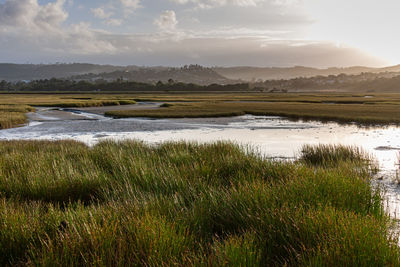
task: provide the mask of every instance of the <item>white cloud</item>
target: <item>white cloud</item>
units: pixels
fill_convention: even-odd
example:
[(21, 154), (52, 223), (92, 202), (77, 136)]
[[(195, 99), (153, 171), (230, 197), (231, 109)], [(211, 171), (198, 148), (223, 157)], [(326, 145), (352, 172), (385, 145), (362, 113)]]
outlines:
[(24, 27), (33, 31), (44, 30), (51, 30), (56, 28), (67, 19), (68, 13), (63, 8), (65, 1), (63, 0), (57, 0), (56, 2), (52, 2), (45, 5), (39, 5), (37, 0), (21, 0), (17, 1), (7, 0), (2, 4), (0, 4), (0, 27), (4, 29), (10, 27)]
[(79, 23), (72, 26), (69, 30), (65, 35), (63, 44), (60, 45), (60, 50), (69, 53), (85, 55), (94, 54), (106, 53), (107, 54), (114, 54), (118, 49), (109, 41), (101, 37), (102, 33), (92, 30), (89, 23)]
[(272, 3), (273, 4), (283, 6), (288, 6), (297, 4), (302, 0), (273, 0)]
[(299, 3), (304, 0), (168, 0), (171, 2), (182, 5), (188, 4), (192, 4), (198, 8), (204, 9), (208, 9), (218, 7), (228, 6), (247, 7), (257, 7), (263, 4), (268, 4), (271, 6), (279, 6), (286, 7), (295, 5)]
[(2, 5), (0, 2), (0, 39), (6, 40), (2, 43), (7, 45), (8, 49), (15, 48), (12, 46), (22, 46), (21, 50), (25, 50), (35, 54), (35, 51), (50, 52), (81, 54), (112, 53), (116, 51), (115, 48), (110, 41), (99, 39), (100, 32), (91, 29), (89, 24), (82, 22), (68, 26), (62, 25), (68, 17), (68, 13), (64, 9), (65, 0), (58, 0), (44, 5), (40, 5), (37, 0), (7, 0)]
[(177, 23), (178, 25), (178, 20), (177, 20), (175, 12), (171, 10), (166, 10), (156, 19), (154, 20), (154, 24), (162, 31), (174, 31), (176, 28)]
[(113, 14), (112, 12), (106, 12), (104, 8), (103, 7), (100, 7), (96, 8), (92, 8), (91, 11), (93, 15), (97, 18), (104, 19), (110, 18)]
[(140, 4), (141, 1), (139, 0), (120, 0), (121, 4), (126, 8), (128, 8), (132, 11), (137, 9), (141, 7)]
[(115, 14), (112, 12), (107, 12), (104, 7), (99, 7), (97, 8), (92, 8), (91, 11), (92, 13), (96, 18), (103, 19), (103, 23), (107, 25), (114, 26), (119, 26), (121, 25), (123, 21), (122, 19), (113, 18), (111, 17)]
[(244, 7), (249, 6), (256, 6), (261, 3), (266, 2), (266, 0), (169, 0), (172, 2), (179, 4), (186, 4), (190, 3), (195, 5), (200, 8), (211, 8), (221, 6), (232, 5)]
[(107, 25), (116, 26), (120, 26), (122, 24), (122, 20), (121, 19), (117, 19), (112, 18), (105, 20), (105, 22)]

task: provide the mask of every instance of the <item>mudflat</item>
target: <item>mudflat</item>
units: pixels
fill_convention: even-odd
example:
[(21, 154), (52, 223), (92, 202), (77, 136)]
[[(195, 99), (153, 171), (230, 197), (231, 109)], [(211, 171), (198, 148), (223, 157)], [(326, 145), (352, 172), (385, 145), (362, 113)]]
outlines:
[(155, 109), (159, 108), (159, 106), (163, 103), (143, 102), (145, 103), (141, 103), (129, 105), (106, 106), (87, 107), (77, 108), (73, 108), (76, 110), (80, 110), (80, 111), (92, 113), (100, 115), (104, 115), (105, 112), (110, 111), (136, 110)]

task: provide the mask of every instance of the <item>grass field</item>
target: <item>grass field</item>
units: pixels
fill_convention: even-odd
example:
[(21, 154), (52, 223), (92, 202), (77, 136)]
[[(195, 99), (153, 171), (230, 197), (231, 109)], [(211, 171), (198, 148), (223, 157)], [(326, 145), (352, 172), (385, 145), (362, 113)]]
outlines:
[(396, 237), (389, 232), (390, 222), (383, 211), (381, 193), (370, 186), (371, 172), (370, 157), (357, 148), (335, 146), (305, 147), (298, 162), (281, 162), (263, 159), (247, 147), (241, 147), (228, 143), (203, 144), (173, 143), (151, 146), (138, 142), (104, 142), (90, 148), (80, 143), (69, 141), (52, 142), (38, 141), (0, 142), (0, 265), (81, 266), (267, 266), (399, 266), (400, 253)]
[(204, 117), (234, 116), (247, 114), (262, 115), (272, 115), (288, 117), (294, 119), (305, 119), (325, 121), (333, 121), (346, 123), (355, 122), (363, 124), (400, 124), (400, 94), (376, 94), (372, 95), (328, 93), (322, 94), (294, 94), (250, 93), (165, 93), (143, 94), (40, 94), (0, 94), (0, 129), (17, 126), (25, 122), (26, 118), (24, 113), (33, 110), (35, 106), (66, 107), (80, 107), (114, 105), (132, 104), (138, 101), (151, 101), (166, 103), (158, 110), (128, 110), (110, 111), (105, 114), (117, 118), (128, 117), (144, 117), (161, 118)]
[(285, 94), (258, 93), (224, 94), (171, 94), (149, 95), (139, 95), (134, 98), (138, 101), (155, 101), (166, 102), (168, 105), (158, 110), (140, 110), (110, 111), (105, 114), (116, 118), (133, 117), (172, 118), (210, 117), (233, 116), (248, 114), (259, 115), (269, 115), (282, 116), (294, 119), (302, 119), (326, 121), (334, 121), (342, 123), (350, 123), (354, 122), (362, 124), (400, 124), (400, 94), (350, 94), (346, 93), (304, 94), (289, 93)]
[(255, 115), (267, 115), (287, 117), (293, 119), (318, 120), (321, 121), (333, 121), (341, 123), (349, 123), (354, 122), (362, 124), (400, 124), (400, 105), (386, 104), (332, 104), (310, 103), (288, 102), (197, 102), (192, 103), (174, 103), (170, 106), (154, 110), (128, 110), (110, 111), (106, 112), (106, 116), (111, 116), (116, 118), (137, 117), (164, 118), (180, 118), (211, 117), (219, 117), (236, 116), (248, 114)]

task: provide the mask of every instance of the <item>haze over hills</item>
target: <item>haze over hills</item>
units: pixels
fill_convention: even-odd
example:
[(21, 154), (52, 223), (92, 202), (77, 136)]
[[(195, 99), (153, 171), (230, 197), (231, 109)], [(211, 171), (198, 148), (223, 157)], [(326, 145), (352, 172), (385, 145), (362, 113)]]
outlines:
[(118, 66), (74, 63), (70, 64), (52, 64), (46, 65), (42, 64), (38, 65), (30, 64), (10, 64), (4, 63), (0, 65), (0, 80), (12, 81), (13, 82), (25, 80), (25, 81), (56, 78), (63, 78), (77, 80), (85, 80), (89, 81), (102, 80), (112, 81), (118, 79), (149, 83), (155, 83), (159, 81), (166, 82), (171, 79), (177, 82), (192, 83), (202, 85), (206, 85), (215, 83), (220, 84), (228, 84), (236, 82), (224, 77), (210, 68), (206, 68), (198, 65), (191, 65), (180, 68), (170, 67), (149, 67), (127, 66)]
[(198, 65), (186, 65), (180, 68), (174, 67), (161, 67), (118, 66), (74, 63), (70, 64), (37, 65), (23, 64), (0, 64), (0, 91), (46, 91), (50, 90), (71, 91), (87, 90), (117, 91), (176, 90), (180, 91), (185, 90), (190, 91), (195, 90), (216, 91), (223, 90), (243, 91), (247, 90), (269, 92), (308, 92), (325, 91), (348, 92), (400, 92), (400, 65), (382, 68), (357, 67), (320, 69), (300, 66), (289, 68), (261, 68), (251, 67), (209, 68)]
[(56, 78), (67, 78), (77, 80), (86, 80), (91, 81), (101, 79), (108, 80), (122, 79), (126, 80), (150, 83), (154, 83), (158, 81), (166, 82), (171, 79), (177, 82), (194, 83), (202, 85), (206, 85), (214, 83), (221, 84), (226, 84), (235, 83), (239, 80), (245, 81), (287, 79), (302, 77), (307, 77), (337, 75), (341, 74), (354, 75), (365, 73), (384, 73), (388, 72), (395, 73), (400, 72), (400, 65), (382, 68), (375, 68), (358, 66), (345, 68), (332, 68), (322, 69), (299, 66), (286, 68), (268, 67), (263, 68), (255, 67), (218, 67), (208, 68), (197, 65), (191, 65), (180, 68), (172, 67), (161, 67), (121, 66), (89, 64), (83, 63), (61, 64), (16, 64), (2, 63), (0, 66), (0, 80), (13, 81), (45, 79)]
[(381, 68), (375, 68), (359, 66), (344, 68), (339, 68), (335, 67), (324, 69), (313, 68), (311, 67), (298, 66), (286, 68), (268, 67), (263, 68), (257, 67), (224, 67), (226, 68), (218, 67), (214, 68), (215, 71), (227, 78), (231, 79), (247, 81), (264, 80), (285, 79), (289, 79), (301, 77), (305, 77), (324, 76), (344, 74), (351, 75), (355, 75), (363, 73), (399, 72), (400, 72), (400, 65)]
[(222, 84), (231, 84), (239, 81), (228, 79), (210, 68), (206, 68), (199, 65), (189, 65), (181, 68), (167, 67), (139, 67), (133, 70), (132, 67), (107, 73), (105, 72), (97, 74), (88, 74), (78, 75), (69, 77), (74, 80), (87, 80), (85, 81), (102, 80), (111, 81), (117, 79), (122, 79), (128, 81), (133, 81), (147, 83), (156, 83), (160, 81), (164, 83), (173, 82), (193, 83), (199, 85)]
[(22, 64), (0, 63), (0, 80), (12, 81), (29, 80), (41, 79), (60, 78), (64, 78), (76, 75), (88, 73), (94, 73), (109, 72), (124, 69), (127, 67), (122, 67), (107, 65), (101, 65), (81, 63), (65, 64)]

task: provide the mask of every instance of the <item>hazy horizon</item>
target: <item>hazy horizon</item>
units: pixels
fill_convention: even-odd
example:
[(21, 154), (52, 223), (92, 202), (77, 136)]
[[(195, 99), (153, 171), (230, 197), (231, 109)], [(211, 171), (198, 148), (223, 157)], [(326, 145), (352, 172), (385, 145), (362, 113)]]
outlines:
[(0, 0), (0, 62), (23, 64), (81, 63), (148, 66), (166, 66), (177, 67), (188, 64), (199, 64), (205, 66), (222, 66), (284, 67), (303, 66), (319, 68), (361, 66), (374, 67), (392, 66), (400, 63), (400, 53), (396, 52), (400, 44), (400, 39), (395, 37), (394, 30), (400, 21), (396, 13), (400, 6), (400, 1), (388, 0), (384, 4), (371, 0), (364, 1), (354, 0), (350, 6), (345, 0), (329, 1), (307, 0), (100, 0), (77, 1), (71, 0)]
[(180, 68), (185, 66), (194, 65), (199, 65), (206, 68), (279, 68), (286, 69), (299, 67), (300, 68), (311, 68), (320, 70), (324, 70), (338, 68), (336, 69), (358, 68), (356, 67), (365, 68), (374, 68), (379, 69), (400, 66), (400, 64), (392, 65), (374, 66), (360, 65), (338, 66), (318, 67), (302, 65), (273, 66), (262, 66), (240, 65), (228, 65), (224, 66), (220, 65), (203, 65), (195, 63), (190, 63), (179, 65), (146, 65), (126, 64), (98, 63), (82, 61), (83, 62), (42, 62), (38, 63), (28, 62), (22, 63), (24, 62), (0, 62), (0, 64), (30, 65), (58, 65), (67, 64), (65, 65), (72, 64), (89, 64), (103, 66), (126, 67), (152, 68), (162, 67), (167, 68)]

